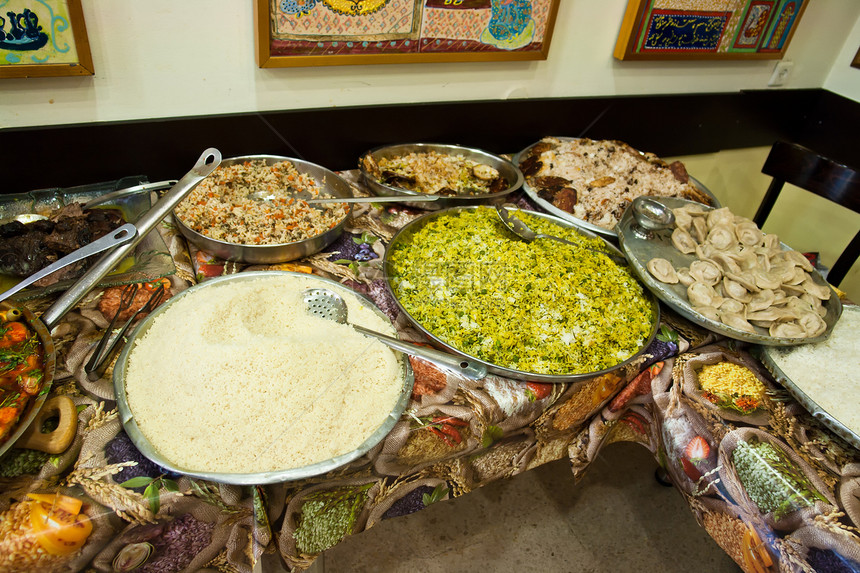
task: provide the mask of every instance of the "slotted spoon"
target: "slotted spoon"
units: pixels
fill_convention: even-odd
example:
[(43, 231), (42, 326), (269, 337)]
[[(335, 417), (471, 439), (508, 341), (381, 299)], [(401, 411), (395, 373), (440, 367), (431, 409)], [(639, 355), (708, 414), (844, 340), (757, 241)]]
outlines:
[(383, 343), (397, 350), (429, 361), (435, 364), (452, 370), (468, 378), (475, 380), (484, 378), (487, 374), (487, 368), (483, 365), (470, 360), (433, 349), (397, 339), (368, 329), (358, 325), (348, 323), (348, 309), (343, 298), (332, 290), (315, 288), (304, 291), (303, 298), (308, 310), (311, 314), (343, 324), (348, 324), (359, 333), (379, 339)]

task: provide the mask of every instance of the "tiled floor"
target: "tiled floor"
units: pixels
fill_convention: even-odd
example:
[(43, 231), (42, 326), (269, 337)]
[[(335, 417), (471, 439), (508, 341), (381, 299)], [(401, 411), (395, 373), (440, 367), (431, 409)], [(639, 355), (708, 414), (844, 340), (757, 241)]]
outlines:
[(409, 516), (387, 520), (358, 535), (352, 536), (323, 554), (310, 570), (314, 573), (450, 573), (470, 571), (489, 573), (498, 571), (527, 572), (614, 573), (630, 571), (643, 572), (739, 572), (739, 568), (697, 524), (681, 495), (673, 488), (661, 487), (652, 477), (657, 466), (649, 452), (635, 444), (619, 443), (606, 448), (579, 484), (574, 484), (567, 461), (558, 461), (501, 482), (497, 482), (456, 499), (442, 502)]

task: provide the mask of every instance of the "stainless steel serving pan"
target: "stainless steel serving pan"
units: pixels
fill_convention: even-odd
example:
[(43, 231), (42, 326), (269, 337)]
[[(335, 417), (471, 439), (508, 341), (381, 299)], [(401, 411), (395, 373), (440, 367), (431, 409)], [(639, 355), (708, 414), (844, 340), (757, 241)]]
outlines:
[[(179, 217), (173, 216), (178, 228), (183, 236), (205, 252), (229, 261), (239, 261), (252, 264), (269, 264), (286, 262), (307, 256), (320, 251), (340, 236), (352, 210), (351, 204), (346, 215), (335, 227), (319, 235), (295, 242), (267, 245), (254, 245), (234, 243), (213, 239), (195, 231), (184, 224)], [(335, 173), (321, 166), (300, 159), (271, 155), (249, 155), (225, 159), (221, 163), (222, 168), (248, 161), (261, 160), (270, 166), (283, 161), (290, 161), (300, 173), (305, 173), (313, 177), (320, 186), (320, 191), (338, 197), (349, 198), (353, 196), (349, 184)]]
[[(564, 383), (587, 379), (614, 371), (636, 360), (649, 346), (657, 333), (660, 317), (660, 311), (658, 301), (647, 289), (643, 289), (651, 305), (652, 321), (650, 332), (647, 339), (635, 354), (613, 366), (599, 371), (585, 373), (558, 375), (540, 374), (516, 370), (487, 362), (447, 344), (426, 328), (403, 307), (391, 284), (394, 275), (389, 255), (397, 245), (410, 241), (413, 235), (422, 229), (425, 225), (438, 218), (448, 216), (462, 210), (481, 208), (477, 206), (471, 207), (454, 207), (441, 211), (427, 213), (403, 227), (392, 239), (387, 249), (383, 262), (387, 287), (399, 308), (412, 323), (438, 346), (448, 351), (485, 365), (489, 372), (512, 379), (550, 383)], [(574, 230), (584, 236), (592, 238), (599, 238), (596, 234), (581, 228), (558, 217), (528, 210), (528, 214), (546, 219), (562, 227)], [(619, 250), (605, 239), (600, 237), (604, 244), (604, 249), (623, 257)], [(507, 207), (509, 211), (516, 213), (518, 209)], [(610, 261), (608, 265), (617, 264)]]
[[(811, 397), (806, 394), (779, 366), (775, 354), (777, 347), (771, 346), (754, 347), (754, 353), (773, 376), (776, 381), (780, 384), (817, 420), (854, 447), (860, 449), (860, 435), (848, 427), (822, 407)], [(821, 375), (826, 376), (827, 364), (821, 364)], [(845, 398), (851, 400), (851, 394)]]
[(35, 419), (49, 393), (54, 377), (56, 361), (55, 345), (51, 335), (51, 329), (58, 324), (61, 318), (70, 310), (106, 275), (133, 250), (136, 245), (148, 233), (172, 210), (179, 201), (218, 166), (221, 156), (217, 149), (210, 148), (204, 151), (191, 170), (183, 177), (147, 212), (141, 216), (135, 224), (137, 235), (135, 239), (118, 247), (104, 255), (64, 293), (38, 319), (30, 310), (23, 306), (17, 307), (6, 301), (0, 302), (0, 311), (16, 307), (21, 311), (23, 320), (37, 333), (43, 345), (44, 354), (43, 379), (42, 390), (30, 403), (22, 415), (15, 430), (0, 447), (0, 457), (13, 446)]
[[(606, 238), (615, 239), (617, 235), (616, 229), (607, 229), (589, 222), (561, 209), (538, 195), (538, 190), (530, 185), (526, 178), (523, 185), (524, 190), (531, 200), (535, 202), (540, 208), (569, 222), (576, 226)], [(717, 198), (700, 181), (689, 175), (690, 183), (709, 198), (713, 207), (717, 208), (721, 206)], [(519, 167), (523, 161), (529, 156), (532, 148), (542, 142), (538, 141), (522, 150), (514, 156), (512, 160), (515, 165)], [(573, 141), (582, 138), (566, 137), (554, 137), (561, 141)]]
[(129, 359), (137, 340), (144, 336), (155, 320), (180, 300), (191, 295), (205, 301), (209, 291), (214, 287), (279, 275), (293, 276), (319, 281), (320, 287), (329, 289), (341, 294), (365, 299), (369, 308), (386, 321), (391, 321), (369, 299), (337, 282), (317, 276), (283, 271), (256, 271), (218, 277), (189, 288), (167, 301), (138, 324), (118, 358), (113, 371), (113, 381), (120, 418), (126, 432), (139, 450), (154, 463), (174, 472), (215, 482), (244, 485), (260, 485), (308, 478), (324, 474), (352, 461), (365, 454), (387, 436), (405, 409), (411, 395), (414, 379), (409, 360), (404, 356), (402, 360), (402, 384), (401, 395), (383, 423), (354, 450), (320, 462), (300, 467), (253, 473), (230, 473), (195, 471), (162, 456), (144, 436), (128, 403), (126, 392), (126, 381)]
[[(707, 329), (726, 336), (751, 343), (772, 346), (786, 346), (824, 341), (828, 336), (842, 313), (842, 306), (837, 294), (816, 270), (810, 273), (816, 284), (827, 286), (831, 291), (830, 299), (823, 302), (828, 314), (823, 318), (828, 327), (822, 335), (810, 338), (787, 338), (770, 336), (767, 329), (755, 326), (756, 333), (749, 333), (710, 319), (693, 309), (686, 296), (686, 288), (681, 284), (670, 285), (656, 280), (646, 268), (648, 261), (656, 257), (664, 258), (671, 262), (674, 268), (688, 267), (692, 261), (697, 260), (695, 255), (683, 254), (674, 247), (671, 241), (671, 229), (653, 233), (653, 238), (643, 238), (634, 231), (636, 224), (632, 208), (628, 208), (625, 212), (616, 228), (621, 248), (628, 260), (633, 271), (644, 284), (661, 300), (687, 319)], [(654, 200), (671, 209), (690, 204), (701, 205), (687, 200), (675, 198), (650, 197)], [(789, 250), (788, 245), (782, 244), (783, 250)], [(706, 210), (712, 209), (706, 206), (701, 207)]]
[[(515, 164), (503, 158), (479, 149), (449, 144), (421, 143), (405, 143), (378, 147), (362, 154), (362, 158), (370, 155), (377, 163), (380, 159), (401, 156), (411, 153), (426, 153), (432, 151), (448, 155), (461, 155), (466, 158), (495, 168), (508, 183), (507, 188), (496, 193), (469, 195), (440, 196), (438, 200), (428, 203), (410, 202), (404, 198), (404, 204), (421, 209), (436, 210), (449, 207), (500, 201), (523, 185), (523, 175)], [(384, 196), (426, 196), (426, 194), (382, 183), (367, 171), (360, 158), (359, 169), (368, 188), (377, 195)]]

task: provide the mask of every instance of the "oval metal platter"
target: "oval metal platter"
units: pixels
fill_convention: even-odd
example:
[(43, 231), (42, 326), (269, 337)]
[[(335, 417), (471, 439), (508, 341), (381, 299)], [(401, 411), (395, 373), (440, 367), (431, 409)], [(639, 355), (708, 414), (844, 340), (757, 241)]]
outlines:
[[(824, 333), (818, 337), (788, 338), (770, 336), (766, 329), (754, 326), (756, 333), (749, 333), (710, 319), (693, 309), (686, 296), (686, 287), (679, 283), (674, 285), (663, 283), (655, 279), (646, 268), (647, 262), (656, 257), (664, 258), (671, 262), (674, 268), (688, 267), (698, 257), (681, 253), (673, 245), (670, 238), (671, 230), (657, 231), (651, 239), (643, 239), (634, 232), (635, 222), (631, 208), (628, 208), (616, 228), (621, 248), (628, 260), (633, 271), (644, 284), (663, 302), (680, 314), (700, 326), (722, 335), (750, 343), (771, 346), (787, 346), (817, 342), (826, 340), (840, 316), (842, 311), (842, 306), (838, 296), (817, 271), (811, 273), (816, 284), (827, 286), (831, 291), (830, 299), (824, 302), (827, 313), (824, 319), (827, 327)], [(656, 201), (672, 209), (691, 204), (701, 205), (684, 199), (651, 197)], [(791, 250), (787, 245), (781, 243), (783, 250)], [(707, 210), (712, 208), (702, 206)]]
[(283, 271), (259, 271), (235, 274), (215, 278), (191, 287), (170, 299), (149, 315), (136, 327), (118, 358), (113, 373), (113, 382), (120, 419), (125, 430), (137, 448), (149, 459), (160, 466), (174, 472), (215, 482), (241, 485), (268, 484), (303, 479), (325, 474), (362, 456), (384, 439), (395, 425), (408, 404), (414, 381), (413, 373), (408, 359), (404, 356), (402, 360), (402, 389), (400, 397), (382, 424), (363, 441), (356, 449), (326, 460), (300, 467), (253, 473), (230, 473), (206, 472), (189, 470), (163, 457), (143, 435), (128, 404), (125, 381), (129, 357), (137, 339), (143, 336), (152, 325), (154, 320), (179, 300), (187, 296), (204, 296), (207, 289), (230, 282), (250, 281), (263, 277), (271, 277), (275, 275), (290, 275), (318, 281), (321, 288), (326, 288), (347, 296), (353, 295), (365, 300), (368, 307), (387, 322), (391, 321), (374, 303), (362, 295), (332, 280), (308, 274)]
[[(412, 221), (402, 228), (392, 239), (387, 249), (383, 262), (387, 287), (398, 307), (416, 328), (425, 334), (436, 345), (448, 351), (485, 365), (489, 372), (512, 379), (550, 383), (565, 383), (587, 379), (614, 371), (636, 360), (649, 346), (657, 333), (660, 317), (659, 305), (656, 298), (647, 289), (643, 290), (651, 304), (653, 320), (648, 338), (635, 354), (609, 368), (593, 372), (562, 375), (540, 374), (516, 370), (488, 362), (466, 353), (446, 343), (427, 329), (406, 310), (395, 293), (391, 283), (393, 276), (389, 255), (397, 245), (410, 240), (413, 235), (431, 221), (439, 217), (445, 217), (463, 210), (480, 208), (478, 205), (469, 207), (453, 207), (445, 210), (428, 213)], [(574, 230), (585, 236), (594, 238), (598, 236), (571, 223), (554, 216), (534, 211), (527, 211), (529, 214), (549, 220), (560, 226)], [(621, 255), (619, 250), (603, 238), (605, 249)], [(519, 209), (507, 207), (509, 212), (516, 213)]]
[[(523, 183), (523, 175), (515, 164), (501, 157), (479, 149), (450, 144), (418, 143), (407, 143), (379, 147), (362, 154), (362, 158), (369, 155), (376, 160), (400, 156), (412, 153), (425, 153), (431, 151), (452, 156), (461, 155), (467, 159), (494, 167), (508, 183), (508, 187), (495, 193), (471, 195), (445, 195), (432, 202), (415, 202), (409, 203), (407, 198), (403, 204), (426, 210), (438, 210), (448, 207), (501, 201), (508, 195), (521, 187)], [(366, 185), (374, 194), (381, 196), (398, 196), (409, 195), (422, 196), (427, 194), (386, 184), (379, 181), (366, 170), (363, 161), (359, 160), (359, 169)]]
[[(617, 233), (615, 229), (606, 229), (577, 217), (570, 213), (561, 209), (538, 195), (538, 190), (532, 186), (526, 177), (523, 184), (523, 188), (529, 198), (541, 208), (552, 214), (581, 228), (601, 236), (612, 239), (617, 238)], [(711, 199), (711, 206), (718, 208), (721, 206), (718, 199), (700, 182), (690, 175), (690, 183)], [(541, 142), (537, 142), (522, 150), (513, 157), (512, 161), (518, 167), (525, 158), (529, 155), (532, 148)], [(574, 141), (582, 138), (568, 137), (554, 137), (562, 141)]]

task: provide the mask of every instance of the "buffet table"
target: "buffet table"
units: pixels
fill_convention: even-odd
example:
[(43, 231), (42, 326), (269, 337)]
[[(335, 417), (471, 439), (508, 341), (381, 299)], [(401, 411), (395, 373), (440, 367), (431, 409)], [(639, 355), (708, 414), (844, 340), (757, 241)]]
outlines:
[[(300, 481), (261, 486), (223, 485), (166, 472), (141, 455), (125, 434), (117, 413), (110, 367), (99, 380), (88, 380), (83, 367), (109, 323), (97, 307), (102, 290), (95, 290), (54, 329), (58, 369), (50, 396), (71, 398), (77, 412), (77, 431), (71, 445), (56, 455), (21, 449), (11, 451), (0, 463), (0, 571), (44, 570), (149, 571), (250, 571), (265, 555), (296, 571), (307, 569), (321, 551), (386, 519), (401, 516), (558, 459), (570, 459), (575, 480), (582, 476), (604, 445), (619, 441), (637, 442), (653, 453), (669, 481), (683, 494), (698, 522), (744, 571), (860, 571), (860, 452), (824, 427), (772, 380), (763, 406), (747, 414), (714, 406), (689, 379), (692, 365), (726, 360), (747, 366), (771, 381), (751, 347), (703, 330), (663, 307), (659, 336), (639, 360), (613, 373), (569, 384), (526, 383), (490, 375), (476, 382), (412, 358), (416, 384), (406, 410), (390, 434), (366, 455), (326, 475)], [(382, 279), (381, 261), (387, 243), (398, 229), (423, 212), (390, 203), (357, 206), (343, 236), (319, 254), (280, 265), (252, 266), (221, 261), (187, 244), (168, 218), (158, 228), (177, 270), (169, 277), (172, 294), (213, 277), (254, 270), (286, 270), (318, 274), (341, 282), (368, 296), (393, 321), (403, 339), (426, 343), (426, 339), (401, 316)], [(30, 492), (59, 493), (81, 500), (94, 528), (71, 552), (50, 556), (35, 541), (14, 535), (25, 499)], [(763, 512), (748, 492), (772, 485), (769, 475), (749, 477), (733, 463), (732, 452), (745, 441), (765, 443), (784, 452), (805, 488), (816, 495), (776, 500), (780, 510)], [(535, 209), (526, 197), (516, 194), (507, 199), (522, 209)], [(37, 309), (48, 302), (36, 300), (26, 303)]]

